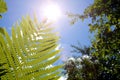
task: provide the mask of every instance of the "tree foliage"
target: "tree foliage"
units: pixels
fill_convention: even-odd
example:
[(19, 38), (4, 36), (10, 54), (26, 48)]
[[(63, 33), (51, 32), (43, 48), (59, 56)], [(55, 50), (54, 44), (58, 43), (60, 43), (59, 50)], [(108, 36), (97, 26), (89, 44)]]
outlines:
[(95, 55), (96, 59), (98, 59), (99, 60), (101, 68), (100, 66), (99, 70), (100, 68), (100, 72), (97, 76), (103, 80), (107, 80), (105, 79), (111, 80), (116, 79), (120, 79), (119, 70), (120, 72), (120, 62), (119, 64), (120, 58), (120, 5), (119, 7), (120, 0), (95, 0), (94, 5), (90, 6), (89, 7), (89, 8), (85, 10), (85, 15), (91, 16), (93, 23), (89, 24), (91, 33), (92, 32), (96, 32), (95, 35), (95, 40), (92, 41), (92, 45), (93, 53), (92, 52), (93, 58)]
[(78, 45), (72, 45), (70, 46), (74, 49), (73, 50), (72, 52), (75, 53), (81, 53), (83, 55), (91, 55), (90, 47), (88, 46), (86, 46), (82, 47), (79, 42)]
[[(86, 8), (83, 15), (75, 14), (77, 15), (69, 14), (68, 15), (68, 16), (72, 17), (72, 23), (73, 23), (78, 20), (81, 19), (91, 18), (92, 19), (92, 23), (89, 24), (91, 34), (92, 33), (94, 33), (94, 37), (92, 41), (91, 40), (92, 46), (90, 47), (91, 53), (91, 58), (92, 62), (96, 61), (96, 60), (100, 63), (96, 65), (94, 63), (94, 66), (99, 66), (94, 68), (98, 71), (96, 72), (93, 71), (92, 76), (95, 79), (90, 79), (90, 76), (86, 77), (82, 76), (84, 80), (119, 80), (120, 78), (120, 73), (119, 75), (120, 69), (120, 62), (119, 64), (120, 58), (120, 5), (119, 7), (120, 0), (94, 0), (94, 3)], [(87, 66), (88, 64), (84, 62), (84, 63), (87, 67), (84, 68), (85, 72), (83, 71), (80, 73), (85, 73), (87, 76), (90, 73), (88, 68), (90, 68), (90, 66)]]
[(92, 56), (91, 58), (91, 52), (90, 47), (85, 47), (87, 46), (82, 47), (80, 46), (72, 45), (72, 46), (74, 50), (73, 52), (81, 53), (82, 55), (78, 57), (72, 58), (70, 58), (66, 61), (65, 66), (65, 70), (68, 72), (66, 74), (68, 75), (68, 79), (66, 80), (96, 80), (98, 72), (99, 64), (98, 60), (94, 60)]

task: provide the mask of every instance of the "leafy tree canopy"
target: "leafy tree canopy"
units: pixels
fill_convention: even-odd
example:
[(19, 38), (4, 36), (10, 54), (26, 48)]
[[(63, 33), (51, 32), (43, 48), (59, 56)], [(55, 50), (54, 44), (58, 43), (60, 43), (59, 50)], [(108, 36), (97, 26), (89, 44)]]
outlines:
[[(86, 8), (83, 15), (77, 14), (68, 14), (68, 16), (72, 18), (72, 23), (76, 22), (77, 20), (81, 19), (83, 20), (87, 18), (91, 18), (92, 20), (92, 21), (89, 25), (90, 29), (89, 31), (94, 33), (95, 34), (93, 39), (91, 41), (92, 44), (90, 48), (91, 54), (91, 61), (93, 62), (97, 60), (100, 63), (96, 65), (94, 64), (92, 65), (97, 66), (99, 67), (94, 67), (97, 72), (92, 71), (94, 72), (93, 73), (86, 68), (89, 68), (88, 64), (84, 62), (84, 65), (86, 65), (83, 70), (85, 70), (85, 73), (84, 71), (82, 72), (83, 74), (88, 73), (86, 76), (86, 77), (82, 75), (83, 79), (86, 80), (91, 80), (91, 78), (89, 77), (93, 77), (92, 80), (112, 80), (114, 79), (119, 80), (120, 78), (120, 73), (119, 75), (120, 67), (120, 62), (119, 64), (120, 58), (120, 5), (119, 7), (120, 0), (94, 0), (94, 3)], [(88, 76), (87, 75), (88, 75), (89, 74), (94, 76)], [(74, 48), (78, 49), (75, 47), (74, 47)], [(96, 74), (98, 75), (95, 75)]]

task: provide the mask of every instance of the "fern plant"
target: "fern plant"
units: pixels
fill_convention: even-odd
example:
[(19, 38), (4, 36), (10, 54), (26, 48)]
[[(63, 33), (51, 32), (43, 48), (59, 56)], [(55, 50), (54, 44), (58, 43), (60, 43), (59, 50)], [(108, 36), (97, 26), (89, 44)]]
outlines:
[[(4, 0), (0, 0), (0, 13), (3, 13), (7, 11), (7, 6)], [(0, 15), (0, 18), (2, 18), (2, 15)]]
[(53, 32), (51, 27), (49, 27), (49, 24), (42, 23), (38, 23), (35, 18), (33, 21), (28, 15), (25, 19), (24, 17), (21, 22), (16, 24), (14, 28), (14, 26), (12, 27), (11, 36), (9, 36), (9, 35), (5, 29), (4, 30), (4, 34), (1, 34), (0, 32), (0, 62), (5, 63), (7, 63), (3, 66), (2, 66), (3, 68), (8, 69), (8, 73), (0, 78), (2, 78), (2, 80), (57, 80), (59, 77), (59, 73), (60, 73), (59, 69), (61, 68), (61, 65), (56, 66), (52, 67), (48, 67), (51, 65), (56, 61), (59, 59), (59, 54), (60, 50), (56, 50), (58, 38), (54, 32)]
[[(7, 6), (4, 0), (0, 0), (0, 18), (2, 18), (1, 12), (2, 13), (3, 13), (7, 11)], [(7, 73), (7, 69), (6, 69), (2, 67), (6, 64), (5, 63), (1, 63), (0, 61), (0, 80), (1, 80), (1, 76), (5, 75)], [(0, 33), (3, 34), (4, 34), (4, 29), (0, 27)], [(1, 52), (0, 55), (1, 57)]]

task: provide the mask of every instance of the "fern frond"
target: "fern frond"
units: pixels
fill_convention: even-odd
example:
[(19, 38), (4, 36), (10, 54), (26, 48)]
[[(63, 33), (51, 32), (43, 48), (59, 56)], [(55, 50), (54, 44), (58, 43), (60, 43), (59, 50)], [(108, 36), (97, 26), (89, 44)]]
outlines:
[[(55, 35), (57, 34), (52, 32), (52, 28), (47, 27), (46, 24), (41, 25), (41, 22), (40, 24), (35, 21), (33, 21), (29, 16), (27, 17), (22, 19), (21, 23), (15, 25), (15, 27), (12, 27), (12, 36), (9, 36), (9, 35), (5, 29), (4, 31), (4, 35), (0, 33), (0, 51), (1, 55), (0, 58), (0, 62), (3, 62), (7, 64), (2, 68), (8, 69), (9, 73), (8, 73), (3, 76), (2, 77), (3, 80), (24, 80), (22, 79), (28, 80), (33, 79), (37, 79), (41, 80), (44, 76), (44, 80), (48, 80), (52, 78), (55, 79), (58, 77), (59, 73), (59, 71), (58, 71), (61, 67), (61, 65), (52, 67), (50, 68), (45, 68), (50, 65), (51, 65), (60, 58), (59, 57), (58, 53), (61, 51), (59, 50), (55, 50), (55, 49), (58, 45), (57, 46), (57, 42), (59, 39), (60, 38)], [(49, 75), (46, 75), (47, 74)]]

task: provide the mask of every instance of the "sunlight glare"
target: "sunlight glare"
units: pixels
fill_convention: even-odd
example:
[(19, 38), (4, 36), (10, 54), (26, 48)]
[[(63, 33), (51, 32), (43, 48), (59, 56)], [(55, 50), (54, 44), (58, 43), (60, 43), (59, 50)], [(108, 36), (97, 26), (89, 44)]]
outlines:
[(45, 6), (43, 10), (44, 17), (48, 19), (49, 20), (55, 21), (59, 19), (61, 15), (61, 11), (59, 6), (55, 4), (50, 4), (46, 6)]

